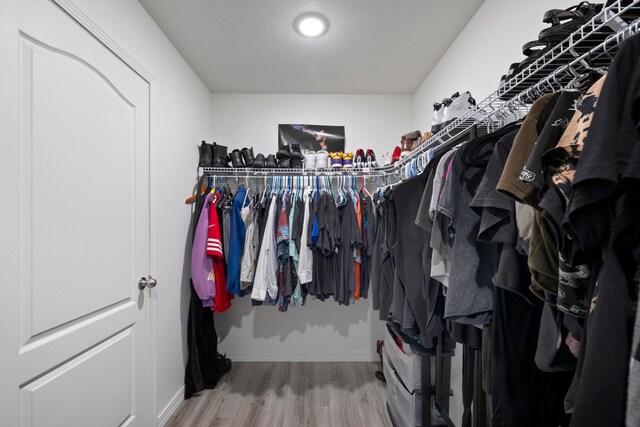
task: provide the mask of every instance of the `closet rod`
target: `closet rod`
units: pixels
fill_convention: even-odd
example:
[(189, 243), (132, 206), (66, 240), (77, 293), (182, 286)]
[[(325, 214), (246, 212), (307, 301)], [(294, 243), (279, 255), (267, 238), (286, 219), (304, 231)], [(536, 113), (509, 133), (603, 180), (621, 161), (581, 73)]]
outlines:
[(347, 170), (343, 169), (302, 169), (266, 168), (261, 169), (241, 168), (223, 168), (205, 167), (200, 169), (202, 175), (212, 175), (226, 177), (249, 177), (260, 178), (274, 176), (289, 176), (314, 177), (319, 176), (342, 177), (346, 176), (369, 177), (386, 177), (392, 175), (399, 176), (400, 171), (395, 171), (390, 168), (376, 168), (354, 169)]

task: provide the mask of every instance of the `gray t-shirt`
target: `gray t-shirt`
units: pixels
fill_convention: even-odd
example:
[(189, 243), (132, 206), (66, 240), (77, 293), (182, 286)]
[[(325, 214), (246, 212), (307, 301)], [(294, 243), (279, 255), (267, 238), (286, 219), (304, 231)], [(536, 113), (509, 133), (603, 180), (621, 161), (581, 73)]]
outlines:
[(441, 213), (438, 209), (438, 204), (443, 193), (451, 191), (451, 183), (448, 179), (447, 172), (455, 151), (453, 150), (444, 154), (437, 166), (434, 178), (434, 184), (429, 207), (429, 217), (433, 222), (430, 239), (430, 245), (432, 249), (431, 264), (431, 277), (444, 285), (443, 290), (446, 296), (446, 290), (448, 286), (451, 267), (453, 247), (453, 237), (450, 231), (451, 217)]
[[(445, 318), (463, 324), (486, 324), (490, 322), (493, 303), (493, 288), (492, 279), (495, 272), (496, 258), (495, 249), (489, 244), (476, 241), (480, 224), (480, 216), (469, 207), (476, 189), (484, 174), (484, 169), (471, 166), (465, 167), (462, 161), (463, 150), (458, 150), (453, 157), (450, 174), (438, 205), (438, 211), (451, 218), (451, 232), (455, 236), (453, 240), (453, 254), (445, 307)], [(486, 145), (487, 150), (492, 148)]]
[(443, 185), (445, 168), (448, 164), (448, 160), (452, 155), (456, 151), (452, 150), (443, 154), (440, 158), (436, 167), (435, 173), (433, 176), (433, 182), (432, 189), (429, 185), (423, 193), (416, 218), (414, 223), (425, 230), (430, 232), (435, 215), (438, 201)]

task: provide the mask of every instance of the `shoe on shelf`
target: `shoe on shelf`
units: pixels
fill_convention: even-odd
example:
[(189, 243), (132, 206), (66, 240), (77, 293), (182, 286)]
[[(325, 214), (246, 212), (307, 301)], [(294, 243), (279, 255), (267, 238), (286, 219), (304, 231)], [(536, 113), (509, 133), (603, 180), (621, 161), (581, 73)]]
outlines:
[(363, 149), (358, 149), (356, 152), (354, 160), (354, 168), (358, 169), (362, 169), (365, 165), (365, 154)]
[(251, 167), (255, 158), (253, 151), (253, 147), (249, 148), (244, 147), (241, 151), (242, 156), (246, 167)]
[(378, 165), (375, 154), (372, 149), (367, 149), (364, 166), (369, 168), (373, 167), (377, 167)]
[(287, 169), (291, 168), (291, 159), (287, 158), (284, 158), (278, 161), (278, 167), (283, 169)]
[(311, 170), (316, 168), (316, 161), (317, 157), (316, 152), (308, 150), (304, 152), (304, 169), (307, 170)]
[(234, 149), (230, 154), (231, 161), (233, 169), (234, 168), (244, 168), (245, 166), (240, 150), (236, 149)]
[(417, 141), (419, 141), (421, 137), (421, 132), (418, 130), (406, 134), (401, 137), (401, 142), (400, 146), (401, 148), (401, 152), (400, 157), (404, 157), (410, 153), (414, 148), (414, 146), (417, 146)]
[(278, 167), (283, 168), (290, 168), (290, 158), (291, 154), (290, 150), (290, 146), (284, 146), (277, 151), (276, 155)]
[(413, 142), (405, 139), (401, 141), (400, 146), (401, 147), (400, 158), (402, 158), (408, 155), (412, 150), (413, 146)]
[(253, 168), (260, 169), (265, 168), (265, 158), (263, 154), (259, 153), (260, 154), (256, 155), (254, 160), (252, 163), (251, 167)]
[(552, 26), (542, 30), (539, 35), (538, 40), (543, 43), (548, 44), (558, 44), (589, 21), (601, 11), (604, 6), (603, 4), (596, 4), (585, 1), (581, 1), (580, 3), (569, 8), (565, 9), (552, 9), (544, 13), (543, 22)]
[(468, 91), (452, 99), (449, 103), (445, 105), (444, 114), (444, 122), (443, 127), (445, 127), (452, 123), (455, 120), (463, 116), (471, 109), (477, 104), (469, 92)]
[(301, 169), (303, 164), (304, 156), (302, 152), (299, 144), (293, 144), (291, 148), (292, 148), (291, 155), (290, 153), (290, 158), (291, 168), (297, 169)]
[(393, 164), (400, 160), (401, 154), (401, 148), (398, 146), (396, 146), (391, 157), (391, 163), (389, 164)]
[(214, 142), (212, 149), (213, 156), (212, 167), (229, 167), (229, 158), (227, 152), (227, 146), (220, 145)]
[(199, 158), (198, 167), (212, 167), (213, 157), (212, 145), (208, 144), (203, 140), (198, 148), (199, 154)]
[(391, 152), (388, 152), (384, 154), (381, 160), (382, 163), (384, 167), (391, 166), (392, 164), (392, 157), (390, 153)]
[(433, 103), (434, 110), (432, 124), (431, 128), (431, 132), (436, 133), (441, 129), (444, 119), (444, 103)]
[(328, 151), (322, 150), (317, 152), (316, 153), (316, 166), (314, 166), (318, 169), (329, 169), (330, 167), (330, 159), (329, 161), (330, 156)]
[(354, 165), (353, 162), (354, 156), (353, 152), (348, 152), (350, 153), (344, 153), (342, 157), (343, 163), (343, 168), (348, 169), (353, 169)]
[(277, 161), (286, 158), (290, 158), (290, 146), (287, 145), (285, 146), (280, 147), (276, 154)]
[(273, 154), (269, 154), (266, 159), (265, 162), (265, 167), (268, 168), (277, 168), (278, 166), (276, 159), (276, 158)]
[(343, 153), (341, 152), (332, 152), (330, 153), (331, 161), (331, 168), (334, 169), (342, 169), (343, 167)]

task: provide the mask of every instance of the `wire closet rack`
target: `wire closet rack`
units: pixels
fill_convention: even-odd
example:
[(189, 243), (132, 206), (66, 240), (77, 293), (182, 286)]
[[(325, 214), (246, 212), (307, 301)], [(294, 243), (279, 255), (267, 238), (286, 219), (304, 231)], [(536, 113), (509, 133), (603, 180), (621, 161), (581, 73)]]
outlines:
[(589, 21), (539, 58), (520, 71), (474, 107), (435, 134), (393, 165), (359, 169), (280, 169), (224, 168), (198, 168), (202, 174), (225, 177), (323, 176), (334, 177), (348, 176), (405, 179), (408, 166), (427, 163), (426, 156), (429, 150), (460, 143), (460, 136), (489, 132), (526, 115), (532, 102), (541, 95), (565, 89), (579, 76), (595, 68), (608, 68), (621, 43), (628, 38), (640, 32), (640, 0), (629, 2), (625, 0), (616, 0), (600, 12)]

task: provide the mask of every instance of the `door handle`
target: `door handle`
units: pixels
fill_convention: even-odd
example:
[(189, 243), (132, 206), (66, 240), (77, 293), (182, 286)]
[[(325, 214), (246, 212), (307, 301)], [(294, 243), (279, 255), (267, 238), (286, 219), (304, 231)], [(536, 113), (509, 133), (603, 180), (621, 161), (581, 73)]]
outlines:
[(147, 287), (149, 288), (153, 288), (157, 285), (157, 281), (149, 275), (148, 278), (142, 277), (140, 278), (138, 282), (138, 286), (139, 290), (144, 290), (146, 286)]
[(150, 276), (149, 274), (148, 279), (146, 285), (149, 288), (154, 288), (157, 284), (157, 283), (156, 279), (152, 278), (151, 274)]

